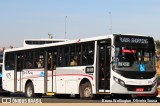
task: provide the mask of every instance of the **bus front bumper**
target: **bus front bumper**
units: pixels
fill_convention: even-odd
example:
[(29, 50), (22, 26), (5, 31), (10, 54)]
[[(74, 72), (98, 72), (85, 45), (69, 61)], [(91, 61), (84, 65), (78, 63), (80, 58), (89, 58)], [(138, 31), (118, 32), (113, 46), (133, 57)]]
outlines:
[[(149, 95), (147, 96), (153, 96), (158, 95), (157, 89), (157, 85), (151, 86), (153, 85), (143, 85), (145, 86), (141, 85), (141, 87), (135, 85), (134, 87), (134, 85), (124, 86), (121, 85), (117, 83), (114, 83), (111, 87), (111, 93), (116, 94), (134, 94), (138, 96), (139, 95), (140, 96), (144, 95), (142, 96), (147, 95), (145, 96)], [(135, 90), (139, 88), (143, 88), (145, 90), (143, 91), (137, 91)]]
[(137, 94), (134, 96), (139, 97), (154, 97), (158, 96), (158, 90), (155, 90), (157, 91), (153, 94)]

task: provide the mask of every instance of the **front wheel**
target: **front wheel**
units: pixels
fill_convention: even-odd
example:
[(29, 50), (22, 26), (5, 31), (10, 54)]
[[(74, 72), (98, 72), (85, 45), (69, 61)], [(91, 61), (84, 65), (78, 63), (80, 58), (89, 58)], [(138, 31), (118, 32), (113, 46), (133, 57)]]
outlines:
[(93, 97), (92, 88), (90, 83), (88, 82), (85, 83), (81, 85), (80, 96), (82, 99), (92, 99)]
[(35, 97), (34, 88), (32, 83), (30, 83), (32, 82), (28, 83), (25, 89), (25, 97), (29, 98), (34, 97)]

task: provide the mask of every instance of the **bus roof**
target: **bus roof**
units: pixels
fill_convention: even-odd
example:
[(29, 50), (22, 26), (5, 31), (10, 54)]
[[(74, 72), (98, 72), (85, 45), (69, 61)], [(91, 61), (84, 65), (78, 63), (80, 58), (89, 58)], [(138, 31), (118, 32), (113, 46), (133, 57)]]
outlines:
[(33, 49), (46, 47), (55, 46), (65, 45), (75, 43), (83, 42), (92, 41), (99, 40), (103, 39), (112, 38), (115, 36), (121, 35), (125, 35), (128, 36), (126, 35), (131, 36), (131, 35), (134, 36), (140, 36), (151, 37), (149, 36), (142, 35), (128, 34), (115, 34), (111, 35), (99, 36), (96, 37), (86, 38), (74, 40), (69, 40), (65, 42), (60, 42), (47, 44), (32, 46), (21, 47), (19, 48), (9, 49), (5, 50), (5, 52), (16, 51), (22, 50)]

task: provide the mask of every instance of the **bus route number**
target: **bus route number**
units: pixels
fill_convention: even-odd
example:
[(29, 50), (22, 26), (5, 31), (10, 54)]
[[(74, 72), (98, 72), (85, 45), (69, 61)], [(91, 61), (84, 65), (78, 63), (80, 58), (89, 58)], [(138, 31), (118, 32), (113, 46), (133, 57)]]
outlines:
[(122, 66), (121, 67), (123, 66), (128, 67), (130, 66), (130, 63), (128, 62), (118, 62), (118, 66)]

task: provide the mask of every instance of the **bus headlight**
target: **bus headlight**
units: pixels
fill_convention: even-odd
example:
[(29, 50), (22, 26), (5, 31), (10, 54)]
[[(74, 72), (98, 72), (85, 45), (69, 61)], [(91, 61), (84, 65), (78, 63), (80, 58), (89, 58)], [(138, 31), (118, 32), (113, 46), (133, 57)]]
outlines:
[(117, 79), (119, 78), (113, 77), (114, 81), (118, 83), (119, 80)]
[(113, 76), (114, 81), (121, 85), (125, 87), (125, 82), (120, 79), (117, 78)]
[(119, 84), (123, 86), (125, 86), (125, 82), (121, 80), (119, 80)]
[(152, 87), (153, 87), (157, 84), (157, 80), (156, 78), (153, 82)]

